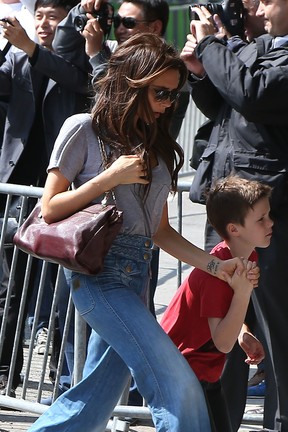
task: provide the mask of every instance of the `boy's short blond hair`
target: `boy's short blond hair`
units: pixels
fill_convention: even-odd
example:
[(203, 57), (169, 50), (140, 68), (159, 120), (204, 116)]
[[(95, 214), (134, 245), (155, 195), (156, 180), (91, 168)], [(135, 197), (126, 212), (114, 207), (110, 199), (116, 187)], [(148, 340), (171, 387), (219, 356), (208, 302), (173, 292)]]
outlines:
[(207, 216), (210, 223), (221, 237), (225, 240), (229, 239), (226, 228), (229, 223), (236, 223), (244, 226), (247, 214), (260, 199), (265, 198), (270, 198), (271, 192), (271, 187), (257, 181), (248, 180), (232, 175), (231, 175), (216, 182), (207, 194), (206, 206)]

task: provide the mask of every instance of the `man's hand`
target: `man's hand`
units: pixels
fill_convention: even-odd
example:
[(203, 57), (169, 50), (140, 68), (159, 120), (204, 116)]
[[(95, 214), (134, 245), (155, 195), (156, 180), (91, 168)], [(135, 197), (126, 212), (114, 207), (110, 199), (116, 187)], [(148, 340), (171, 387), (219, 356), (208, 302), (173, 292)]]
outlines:
[(104, 38), (104, 34), (99, 23), (97, 19), (90, 14), (88, 12), (87, 16), (88, 20), (84, 29), (82, 33), (86, 41), (85, 49), (86, 53), (90, 58), (94, 56), (100, 52), (101, 51)]
[(214, 35), (221, 38), (225, 35), (225, 31), (222, 23), (218, 15), (212, 16), (210, 12), (203, 6), (199, 7), (197, 6), (192, 8), (192, 11), (198, 14), (199, 20), (192, 20), (190, 24), (190, 28), (191, 34), (187, 34), (187, 41), (180, 55), (182, 59), (185, 63), (188, 70), (198, 77), (203, 77), (205, 74), (205, 70), (202, 65), (200, 61), (196, 58), (195, 53), (195, 48), (198, 43), (206, 36), (210, 35)]
[(185, 45), (181, 52), (180, 56), (186, 65), (187, 69), (195, 75), (199, 77), (201, 77), (205, 75), (205, 71), (201, 62), (196, 58), (195, 53), (195, 48), (197, 44), (196, 38), (192, 34), (188, 34), (190, 35), (187, 35), (187, 40)]
[(18, 48), (22, 50), (31, 58), (33, 54), (36, 46), (36, 43), (29, 38), (26, 32), (19, 22), (16, 17), (10, 17), (4, 21), (0, 21), (0, 23), (3, 29), (3, 36), (13, 45)]
[(81, 7), (87, 12), (91, 12), (94, 10), (99, 10), (102, 3), (103, 3), (107, 0), (81, 0)]
[(203, 6), (197, 7), (197, 6), (192, 8), (192, 11), (196, 13), (198, 15), (199, 19), (200, 20), (192, 20), (190, 24), (190, 28), (191, 32), (194, 36), (198, 44), (204, 37), (211, 35), (215, 35), (218, 31), (218, 29), (215, 24), (213, 17), (209, 11)]

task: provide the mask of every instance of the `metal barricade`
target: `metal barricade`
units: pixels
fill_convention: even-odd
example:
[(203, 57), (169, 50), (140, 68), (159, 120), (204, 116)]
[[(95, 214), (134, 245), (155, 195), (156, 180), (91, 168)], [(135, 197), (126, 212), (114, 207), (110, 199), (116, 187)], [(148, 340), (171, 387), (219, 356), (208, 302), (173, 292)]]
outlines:
[[(17, 398), (9, 396), (12, 387), (14, 370), (17, 358), (17, 346), (23, 344), (23, 326), (25, 322), (27, 306), (31, 292), (29, 284), (32, 265), (32, 257), (25, 254), (27, 259), (23, 281), (22, 294), (19, 303), (18, 317), (10, 366), (7, 385), (7, 395), (0, 395), (0, 406), (41, 415), (48, 407), (40, 403), (42, 398), (53, 395), (53, 399), (57, 397), (57, 391), (65, 355), (65, 347), (69, 331), (71, 319), (75, 319), (74, 362), (72, 385), (81, 380), (83, 367), (86, 355), (86, 325), (78, 313), (73, 317), (75, 311), (70, 296), (67, 297), (67, 309), (65, 322), (61, 336), (61, 344), (58, 356), (58, 360), (53, 385), (49, 377), (49, 347), (53, 339), (55, 327), (55, 319), (61, 286), (61, 266), (58, 267), (53, 293), (45, 351), (41, 360), (39, 355), (33, 352), (33, 342), (36, 335), (41, 303), (45, 295), (45, 279), (47, 275), (48, 262), (42, 261), (41, 271), (34, 314), (34, 319), (31, 331), (29, 345), (23, 347), (24, 355), (24, 363), (22, 371), (23, 381), (17, 392)], [(39, 199), (42, 195), (43, 189), (41, 188), (0, 183), (0, 196), (5, 197), (6, 203), (2, 223), (0, 242), (1, 269), (5, 246), (5, 235), (9, 220), (9, 210), (13, 197), (18, 196), (22, 197), (18, 221), (19, 225), (23, 220), (28, 200), (32, 198)], [(125, 421), (125, 417), (145, 419), (150, 419), (151, 415), (149, 410), (146, 406), (136, 407), (125, 405), (128, 399), (126, 390), (113, 413), (114, 417), (107, 425), (107, 430), (116, 431), (129, 431), (129, 422)], [(17, 248), (10, 245), (13, 250), (9, 280), (7, 286), (7, 293), (4, 309), (1, 298), (0, 319), (1, 328), (0, 335), (0, 357), (3, 349), (8, 313), (10, 304), (13, 299), (13, 281), (18, 270), (17, 265), (18, 256), (20, 252)], [(183, 212), (183, 194), (189, 191), (191, 181), (187, 182), (180, 181), (178, 185), (177, 202), (177, 213), (174, 227), (182, 234)], [(177, 270), (177, 276), (175, 280), (175, 289), (181, 284), (182, 263), (178, 261)], [(259, 424), (259, 418), (255, 419), (250, 416), (249, 420)]]
[[(62, 341), (58, 358), (58, 363), (54, 384), (49, 379), (49, 347), (52, 342), (57, 305), (61, 286), (59, 274), (61, 270), (59, 266), (54, 288), (53, 299), (51, 307), (45, 351), (41, 360), (33, 351), (41, 303), (45, 294), (45, 279), (47, 275), (48, 262), (42, 261), (42, 265), (33, 322), (30, 335), (30, 344), (24, 348), (23, 382), (17, 391), (21, 390), (20, 399), (8, 396), (13, 386), (13, 375), (17, 358), (18, 346), (23, 343), (23, 326), (26, 319), (26, 312), (31, 290), (29, 283), (31, 277), (32, 257), (28, 254), (23, 281), (22, 294), (19, 302), (18, 317), (15, 334), (13, 351), (9, 370), (8, 381), (6, 389), (8, 395), (0, 396), (0, 405), (4, 407), (41, 414), (46, 410), (47, 406), (40, 403), (42, 398), (51, 395), (56, 398), (59, 381), (65, 353), (65, 348), (71, 317), (74, 309), (70, 297), (67, 307), (67, 312), (65, 324), (61, 337)], [(25, 254), (9, 243), (8, 247), (5, 242), (6, 231), (9, 223), (9, 211), (12, 200), (16, 196), (22, 197), (17, 221), (20, 226), (24, 218), (28, 200), (32, 198), (39, 199), (42, 195), (43, 189), (41, 188), (0, 183), (0, 193), (5, 199), (5, 209), (2, 221), (0, 244), (1, 268), (2, 266), (4, 249), (9, 247), (13, 252), (7, 292), (2, 317), (2, 322), (0, 334), (0, 356), (3, 348), (8, 314), (10, 303), (13, 296), (13, 282), (17, 268), (18, 253)], [(86, 345), (85, 341), (86, 325), (80, 316), (76, 312), (75, 317), (75, 332), (73, 384), (77, 383), (82, 378), (82, 370), (86, 354)], [(147, 407), (117, 406), (114, 412), (117, 422), (113, 420), (106, 430), (128, 430), (129, 423), (121, 420), (124, 416), (145, 419), (151, 418), (150, 412)], [(189, 184), (179, 186), (179, 197), (185, 191), (189, 191)], [(179, 263), (177, 271), (181, 272), (181, 263)], [(126, 403), (124, 397), (121, 403)], [(178, 225), (181, 230), (181, 221)], [(178, 275), (178, 281), (182, 279)], [(181, 219), (181, 210), (179, 214)]]

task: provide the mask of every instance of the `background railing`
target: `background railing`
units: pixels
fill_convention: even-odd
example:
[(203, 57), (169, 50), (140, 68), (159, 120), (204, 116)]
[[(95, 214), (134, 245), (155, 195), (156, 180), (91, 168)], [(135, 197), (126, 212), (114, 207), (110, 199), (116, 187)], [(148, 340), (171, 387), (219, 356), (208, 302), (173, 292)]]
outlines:
[[(47, 262), (43, 261), (35, 308), (34, 320), (30, 336), (30, 342), (24, 349), (23, 381), (17, 390), (17, 398), (7, 396), (0, 396), (0, 406), (41, 414), (48, 408), (40, 403), (42, 397), (53, 394), (57, 398), (57, 389), (63, 363), (68, 332), (72, 313), (74, 309), (70, 298), (67, 308), (67, 314), (62, 336), (62, 342), (60, 350), (54, 388), (49, 379), (49, 346), (52, 342), (59, 291), (64, 288), (59, 281), (59, 273), (62, 267), (59, 267), (55, 284), (51, 309), (45, 353), (40, 360), (38, 355), (33, 352), (33, 342), (35, 338), (41, 302), (45, 294), (45, 279), (47, 272)], [(0, 251), (1, 257), (5, 246), (4, 240), (9, 216), (9, 208), (13, 197), (18, 196), (22, 197), (22, 208), (26, 208), (27, 200), (32, 197), (40, 198), (44, 189), (34, 187), (0, 183), (0, 194), (7, 198), (1, 232)], [(18, 344), (22, 344), (21, 333), (22, 325), (26, 318), (24, 312), (29, 299), (28, 288), (28, 282), (31, 272), (31, 265), (32, 257), (28, 255), (21, 301), (19, 305), (18, 319), (14, 342), (14, 347), (10, 365), (10, 373), (8, 377), (7, 395), (12, 388), (12, 377), (16, 361)], [(75, 312), (75, 332), (73, 384), (81, 379), (83, 366), (86, 354), (86, 330), (86, 325), (80, 316)], [(12, 284), (17, 270), (17, 262), (19, 251), (14, 245), (11, 270), (8, 283), (9, 288), (3, 313), (3, 318), (0, 333), (0, 351), (4, 348), (3, 344), (7, 317), (9, 310), (10, 301), (13, 296)], [(150, 418), (150, 411), (145, 407), (117, 406), (114, 412), (115, 416), (123, 416), (144, 418)], [(178, 197), (189, 190), (190, 183), (181, 183), (179, 187)], [(182, 218), (182, 209), (178, 209), (177, 226), (181, 232)], [(175, 290), (181, 278), (181, 262), (177, 267), (178, 276), (175, 280)], [(23, 213), (20, 209), (19, 224), (23, 218)], [(117, 430), (126, 430), (122, 423)], [(181, 205), (180, 199), (177, 205)]]
[[(67, 308), (66, 320), (63, 331), (56, 376), (55, 386), (49, 381), (49, 364), (48, 347), (52, 338), (60, 286), (58, 277), (56, 280), (49, 322), (48, 335), (45, 354), (41, 357), (33, 352), (33, 345), (39, 313), (40, 304), (45, 293), (44, 288), (44, 282), (48, 263), (43, 262), (35, 310), (34, 321), (30, 337), (30, 342), (24, 348), (23, 382), (17, 390), (17, 397), (13, 398), (9, 396), (0, 396), (0, 406), (41, 415), (48, 407), (38, 402), (44, 397), (53, 393), (55, 398), (57, 394), (57, 385), (61, 372), (70, 322), (74, 308), (70, 298)], [(193, 211), (187, 193), (191, 185), (191, 181), (179, 181), (177, 197), (171, 203), (173, 208), (171, 224), (181, 233), (184, 226), (184, 234), (187, 238), (187, 222), (183, 223), (184, 218), (188, 218), (190, 223), (193, 218), (197, 219), (197, 214), (201, 216), (201, 220), (205, 220), (205, 206), (197, 206), (197, 213)], [(41, 198), (43, 189), (25, 186), (4, 184), (0, 183), (0, 194), (6, 196), (6, 207), (1, 234), (0, 251), (1, 257), (3, 252), (5, 231), (7, 225), (9, 205), (13, 196), (17, 195), (23, 197), (23, 202), (31, 197)], [(114, 418), (107, 426), (107, 430), (120, 431), (128, 431), (130, 423), (123, 421), (123, 417), (150, 419), (150, 413), (148, 407), (135, 407), (125, 405), (125, 397), (114, 410)], [(86, 324), (76, 312), (75, 319), (74, 369), (73, 383), (78, 382), (81, 378), (83, 366), (86, 354)], [(24, 310), (25, 298), (27, 294), (27, 287), (23, 287), (22, 299), (18, 316), (18, 323), (14, 341), (15, 348), (10, 364), (12, 372), (14, 368), (18, 343), (22, 343), (20, 337), (22, 324), (25, 319)], [(175, 262), (177, 269), (176, 276), (170, 276), (169, 280), (165, 279), (164, 285), (174, 285), (174, 291), (179, 286), (182, 274), (190, 270), (180, 262)], [(262, 424), (263, 415), (244, 415), (243, 423)], [(8, 280), (13, 280), (17, 267), (17, 256), (18, 250), (14, 246), (14, 263)], [(5, 328), (5, 318), (2, 322), (0, 334), (0, 348), (3, 349), (3, 336)], [(26, 273), (27, 278), (31, 270), (30, 261), (31, 257), (28, 256)], [(9, 306), (11, 291), (10, 296), (6, 298), (5, 308)], [(8, 383), (11, 389), (12, 377), (8, 376)], [(203, 228), (201, 223), (199, 235), (203, 236)], [(160, 253), (160, 274), (163, 263)], [(4, 315), (8, 313), (6, 308)], [(192, 230), (188, 226), (188, 231)], [(195, 235), (195, 229), (192, 234)]]

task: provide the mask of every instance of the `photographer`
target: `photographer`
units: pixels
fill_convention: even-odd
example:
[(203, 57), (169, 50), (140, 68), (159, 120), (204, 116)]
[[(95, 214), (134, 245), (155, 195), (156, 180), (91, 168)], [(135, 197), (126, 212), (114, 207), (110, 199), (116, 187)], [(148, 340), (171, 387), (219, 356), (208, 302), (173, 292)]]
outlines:
[[(249, 373), (249, 368), (245, 361), (244, 353), (237, 342), (231, 353), (229, 353), (221, 379), (222, 387), (226, 396), (226, 402), (229, 410), (232, 427), (234, 432), (237, 432), (241, 424), (246, 405), (247, 391), (247, 384)], [(255, 38), (265, 33), (264, 26), (264, 20), (262, 16), (255, 16), (259, 5), (259, 1), (249, 0), (242, 0), (243, 7), (242, 12), (239, 6), (234, 10), (235, 3), (227, 0), (226, 4), (232, 3), (232, 8), (224, 7), (222, 11), (222, 15), (226, 12), (226, 21), (236, 16), (240, 25), (240, 33), (242, 37), (237, 36), (235, 27), (232, 31), (233, 35), (227, 32), (227, 28), (223, 26), (219, 16), (214, 16), (214, 24), (217, 37), (224, 38), (228, 48), (239, 55), (246, 46), (248, 42), (252, 42)], [(207, 120), (198, 130), (194, 138), (191, 166), (196, 169), (200, 163), (203, 152), (207, 146), (213, 129), (214, 120)], [(221, 240), (208, 221), (206, 221), (205, 249), (209, 251)], [(204, 203), (205, 199), (200, 193), (201, 189), (196, 182), (191, 185), (190, 197), (192, 201)], [(252, 304), (250, 304), (246, 319), (250, 329), (255, 332), (256, 321), (254, 309)], [(206, 11), (208, 18), (212, 12)], [(218, 11), (222, 6), (217, 4)], [(194, 11), (194, 15), (199, 16)]]
[[(272, 0), (268, 3), (261, 1), (256, 15), (265, 19), (265, 30), (270, 34), (259, 37), (236, 54), (225, 43), (214, 36), (214, 24), (212, 18), (217, 22), (217, 18), (202, 8), (198, 10), (200, 20), (191, 22), (191, 31), (181, 55), (190, 71), (190, 81), (192, 88), (192, 97), (200, 110), (215, 122), (210, 141), (203, 155), (195, 176), (195, 186), (208, 185), (218, 178), (227, 176), (232, 172), (246, 178), (250, 178), (268, 183), (273, 187), (271, 202), (271, 216), (274, 221), (273, 238), (270, 246), (265, 250), (259, 250), (259, 264), (261, 272), (259, 286), (253, 295), (253, 303), (260, 329), (264, 336), (266, 356), (265, 364), (267, 389), (264, 408), (264, 426), (272, 431), (288, 432), (288, 413), (287, 408), (288, 386), (288, 377), (285, 357), (282, 353), (287, 351), (286, 339), (281, 336), (286, 333), (288, 325), (287, 311), (288, 305), (287, 287), (288, 279), (286, 270), (287, 266), (286, 249), (288, 237), (288, 211), (287, 192), (288, 150), (287, 146), (288, 134), (287, 122), (288, 62), (287, 48), (288, 20), (288, 4), (282, 0)], [(206, 235), (206, 242), (216, 242), (212, 232)]]
[[(169, 17), (169, 6), (166, 0), (150, 0), (122, 1), (114, 20), (114, 30), (116, 41), (108, 39), (110, 32), (110, 14), (107, 15), (108, 22), (104, 28), (97, 15), (103, 16), (103, 0), (82, 0), (82, 2), (72, 9), (65, 20), (58, 26), (53, 44), (54, 50), (82, 70), (92, 72), (94, 83), (105, 71), (107, 66), (107, 62), (118, 45), (136, 33), (140, 33), (149, 32), (164, 37)], [(185, 85), (181, 90), (177, 105), (173, 114), (170, 130), (173, 136), (177, 138), (190, 100), (188, 88)], [(86, 12), (87, 22), (83, 30), (79, 32), (75, 26), (75, 20)]]

